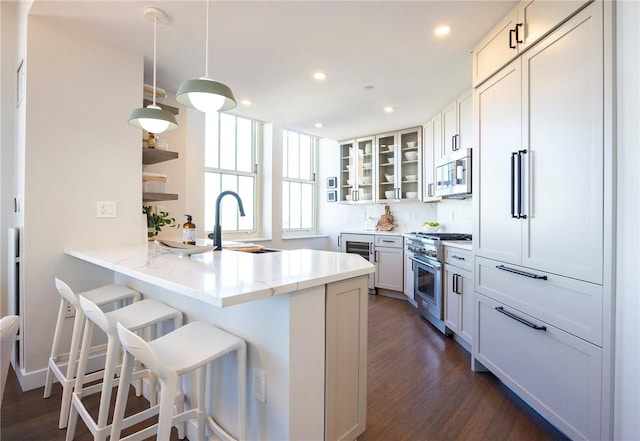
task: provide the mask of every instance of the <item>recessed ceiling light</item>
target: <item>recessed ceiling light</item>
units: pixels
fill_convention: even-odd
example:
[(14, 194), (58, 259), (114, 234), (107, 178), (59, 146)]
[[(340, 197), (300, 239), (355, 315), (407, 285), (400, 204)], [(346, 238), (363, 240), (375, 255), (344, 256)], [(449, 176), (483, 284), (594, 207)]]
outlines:
[(250, 100), (246, 99), (240, 101), (240, 104), (244, 106), (251, 106), (252, 104), (252, 102)]
[(447, 25), (443, 25), (438, 27), (434, 30), (435, 35), (442, 37), (450, 33), (451, 29), (451, 27)]
[(323, 126), (323, 124), (319, 122), (317, 123), (315, 123), (314, 126), (316, 128), (322, 128)]
[(319, 81), (325, 80), (327, 77), (327, 75), (323, 72), (317, 72), (313, 74), (313, 78)]
[(395, 109), (391, 106), (388, 106), (384, 107), (384, 112), (388, 113), (392, 113), (394, 110)]

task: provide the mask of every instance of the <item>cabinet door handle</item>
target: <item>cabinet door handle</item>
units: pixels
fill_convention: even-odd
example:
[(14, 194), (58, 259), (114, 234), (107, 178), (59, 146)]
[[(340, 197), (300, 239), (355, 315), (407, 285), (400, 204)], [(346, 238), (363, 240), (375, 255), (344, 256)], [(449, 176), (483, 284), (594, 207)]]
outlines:
[(382, 239), (382, 242), (389, 243), (395, 243), (395, 241), (394, 240)]
[(465, 257), (458, 256), (456, 255), (452, 255), (451, 257), (458, 260), (464, 260), (462, 261), (466, 260)]
[(378, 251), (375, 251), (374, 256), (374, 263), (378, 262)]
[(341, 248), (342, 238), (342, 237), (340, 234), (338, 237), (338, 248)]
[(496, 267), (497, 269), (513, 273), (519, 275), (535, 279), (542, 280), (548, 280), (548, 277), (545, 275), (540, 275), (523, 271), (516, 269), (504, 266), (505, 265), (497, 265)]
[(493, 308), (497, 311), (533, 329), (538, 330), (546, 331), (546, 326), (535, 325), (535, 324), (528, 321), (514, 314), (507, 311), (501, 306)]
[(428, 195), (429, 197), (433, 197), (434, 195), (434, 184), (432, 183), (431, 182), (428, 186)]
[(516, 29), (512, 29), (510, 30), (509, 31), (509, 48), (514, 49), (516, 49), (516, 46), (513, 40), (514, 35), (515, 37)]
[(452, 279), (453, 277), (453, 285), (452, 289), (454, 293), (459, 294), (458, 289), (458, 276), (457, 274), (453, 274)]
[(515, 211), (515, 162), (517, 155), (518, 157), (518, 152), (511, 152), (510, 169), (511, 175), (510, 182), (510, 212), (512, 218), (517, 218)]
[(518, 170), (517, 168), (518, 174), (518, 209), (517, 218), (522, 219), (526, 219), (527, 215), (522, 212), (523, 187), (522, 165), (523, 155), (527, 154), (527, 150), (519, 150), (518, 153), (518, 163), (517, 161)]
[(523, 23), (517, 23), (515, 29), (515, 39), (517, 43), (522, 44), (523, 42), (522, 38), (519, 31), (523, 26)]

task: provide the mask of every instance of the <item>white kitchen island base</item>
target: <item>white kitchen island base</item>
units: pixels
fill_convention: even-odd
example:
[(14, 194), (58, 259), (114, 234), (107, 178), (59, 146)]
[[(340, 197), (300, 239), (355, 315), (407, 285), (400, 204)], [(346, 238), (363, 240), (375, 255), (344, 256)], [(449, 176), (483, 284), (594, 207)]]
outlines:
[[(353, 440), (364, 431), (366, 422), (367, 276), (373, 269), (372, 265), (355, 255), (307, 250), (284, 251), (280, 253), (254, 254), (226, 251), (184, 258), (163, 253), (150, 244), (147, 249), (136, 247), (120, 250), (66, 251), (70, 255), (113, 270), (115, 282), (125, 284), (149, 297), (162, 301), (185, 312), (185, 321), (201, 320), (215, 325), (244, 339), (248, 344), (247, 395), (248, 437), (257, 440)], [(232, 433), (237, 433), (235, 377), (235, 357), (231, 354), (216, 362), (209, 378), (212, 383), (211, 408), (219, 422)], [(265, 372), (265, 403), (255, 399), (255, 370)], [(231, 295), (231, 284), (235, 284), (236, 296)]]

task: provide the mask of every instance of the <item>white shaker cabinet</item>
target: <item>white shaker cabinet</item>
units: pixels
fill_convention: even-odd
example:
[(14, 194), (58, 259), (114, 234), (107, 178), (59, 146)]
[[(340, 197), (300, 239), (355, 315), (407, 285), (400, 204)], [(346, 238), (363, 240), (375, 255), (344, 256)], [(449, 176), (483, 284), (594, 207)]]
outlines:
[(376, 135), (376, 156), (378, 184), (375, 201), (384, 203), (390, 200), (420, 200), (422, 189), (422, 128), (418, 127), (400, 131)]
[(480, 197), (477, 255), (595, 283), (602, 283), (603, 223), (603, 71), (602, 14), (595, 11), (584, 11), (512, 63), (476, 90), (480, 150), (474, 165), (481, 178), (473, 191)]
[(474, 310), (474, 281), (472, 269), (472, 252), (458, 248), (445, 246), (444, 285), (443, 289), (445, 297), (445, 325), (461, 339), (469, 345), (473, 342)]
[(404, 273), (403, 269), (404, 265), (404, 257), (403, 240), (402, 236), (388, 235), (376, 235), (375, 250), (375, 287), (403, 293), (404, 289)]
[(477, 86), (496, 72), (559, 25), (591, 0), (565, 0), (559, 1), (537, 0), (522, 0), (476, 45), (472, 52), (473, 56), (473, 87)]
[(469, 90), (451, 103), (442, 110), (442, 128), (443, 132), (442, 149), (442, 157), (446, 157), (457, 150), (473, 147), (472, 98), (472, 90)]
[(365, 431), (366, 423), (366, 380), (367, 358), (368, 291), (365, 276), (362, 276), (326, 285), (326, 379), (325, 440), (354, 440)]
[(342, 202), (359, 203), (372, 203), (374, 198), (373, 191), (375, 184), (374, 163), (374, 137), (366, 137), (358, 139), (340, 142), (340, 175), (338, 185), (338, 200)]
[(605, 29), (611, 29), (611, 2), (595, 1), (577, 13), (475, 89), (474, 110), (478, 148), (474, 150), (474, 193), (477, 213), (474, 227), (476, 299), (473, 356), (531, 406), (572, 439), (611, 439), (612, 380), (611, 376), (612, 290), (606, 274), (613, 261), (611, 251), (605, 244), (605, 232), (610, 229), (612, 213), (604, 209), (612, 204), (612, 145), (605, 129), (611, 122), (610, 103), (612, 85), (603, 76), (611, 62), (605, 47)]
[(435, 195), (436, 181), (435, 164), (442, 159), (443, 155), (442, 130), (442, 113), (439, 113), (423, 125), (423, 144), (424, 142), (422, 167), (423, 171), (423, 183), (422, 198), (423, 202), (436, 202), (441, 200), (441, 197)]

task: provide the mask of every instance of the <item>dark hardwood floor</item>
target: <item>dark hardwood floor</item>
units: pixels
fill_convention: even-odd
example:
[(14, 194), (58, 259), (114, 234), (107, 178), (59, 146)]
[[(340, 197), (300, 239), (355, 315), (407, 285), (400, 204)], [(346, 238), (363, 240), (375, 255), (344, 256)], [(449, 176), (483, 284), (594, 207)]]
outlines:
[[(358, 441), (397, 441), (507, 440), (522, 441), (565, 440), (564, 436), (534, 412), (489, 373), (473, 373), (470, 369), (470, 355), (453, 340), (442, 335), (421, 318), (405, 301), (379, 296), (369, 296), (368, 401), (367, 429)], [(14, 373), (10, 370), (0, 415), (0, 437), (1, 441), (64, 440), (66, 431), (57, 429), (61, 391), (59, 384), (55, 384), (52, 396), (47, 400), (42, 399), (43, 388), (21, 393)], [(131, 394), (127, 414), (147, 406), (146, 401)], [(83, 422), (79, 420), (75, 439), (81, 441), (92, 439)], [(87, 403), (97, 413), (97, 399)], [(177, 440), (177, 431), (173, 429), (171, 440)]]

